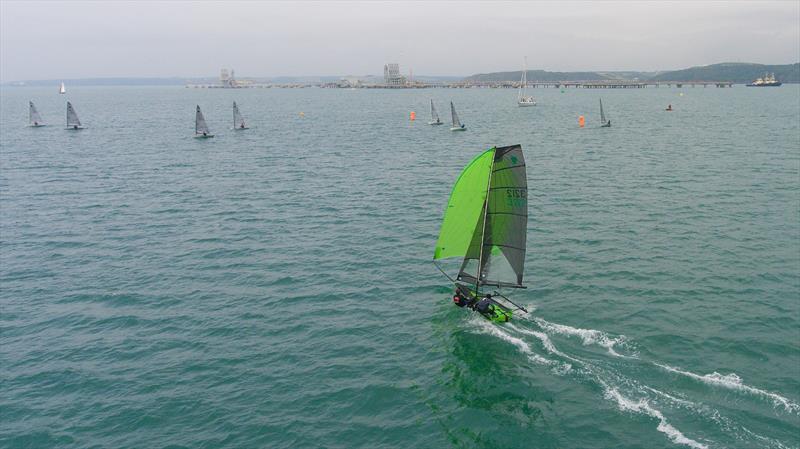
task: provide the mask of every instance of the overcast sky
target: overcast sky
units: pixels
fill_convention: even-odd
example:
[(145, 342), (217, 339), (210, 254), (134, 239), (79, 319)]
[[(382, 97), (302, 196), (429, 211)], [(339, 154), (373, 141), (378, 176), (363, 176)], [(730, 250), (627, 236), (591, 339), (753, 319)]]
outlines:
[(467, 75), (476, 73), (520, 69), (523, 55), (528, 55), (528, 68), (561, 71), (592, 70), (666, 70), (731, 61), (781, 64), (800, 62), (800, 1), (716, 2), (491, 2), (297, 2), (277, 3), (255, 2), (45, 2), (0, 0), (0, 77), (1, 81), (98, 77), (177, 77), (216, 76), (221, 67), (235, 68), (238, 77), (264, 77), (286, 75), (348, 75), (381, 74), (384, 62), (399, 62), (404, 73), (410, 68), (419, 75)]

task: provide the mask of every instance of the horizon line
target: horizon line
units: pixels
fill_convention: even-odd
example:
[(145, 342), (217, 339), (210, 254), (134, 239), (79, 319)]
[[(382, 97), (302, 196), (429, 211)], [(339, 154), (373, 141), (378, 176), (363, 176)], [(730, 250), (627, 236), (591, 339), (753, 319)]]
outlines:
[[(0, 84), (10, 84), (32, 82), (38, 83), (47, 82), (106, 80), (121, 80), (125, 79), (152, 80), (166, 79), (173, 80), (212, 79), (216, 79), (219, 75), (187, 76), (174, 75), (162, 76), (144, 75), (140, 76), (121, 75), (117, 76), (90, 76), (84, 77), (62, 78), (20, 79), (7, 81), (0, 79)], [(767, 66), (800, 64), (800, 61), (781, 64), (770, 64), (747, 62), (734, 62), (728, 61), (703, 65), (699, 65), (676, 69), (648, 70), (599, 70), (595, 69), (589, 70), (567, 70), (527, 69), (526, 72), (534, 72), (538, 71), (556, 73), (578, 73), (582, 72), (605, 73), (627, 73), (631, 72), (648, 73), (659, 73), (692, 69), (692, 68), (707, 67), (715, 65), (727, 64), (760, 65)], [(359, 75), (349, 74), (337, 74), (335, 75), (264, 75), (246, 76), (239, 79), (299, 78), (335, 78), (358, 77), (370, 77), (383, 78), (381, 74), (363, 74)], [(471, 76), (484, 75), (498, 73), (505, 73), (522, 72), (522, 70), (493, 70), (495, 71), (479, 72), (468, 75), (416, 75), (415, 78), (467, 78)]]

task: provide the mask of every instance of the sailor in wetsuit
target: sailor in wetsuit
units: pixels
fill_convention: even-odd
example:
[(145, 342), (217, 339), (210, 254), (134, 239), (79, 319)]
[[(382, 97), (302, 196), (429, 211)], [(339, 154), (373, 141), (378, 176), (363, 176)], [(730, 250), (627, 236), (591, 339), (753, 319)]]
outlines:
[(489, 312), (489, 307), (492, 303), (492, 298), (491, 294), (487, 294), (487, 295), (475, 303), (472, 308), (482, 314), (485, 314)]

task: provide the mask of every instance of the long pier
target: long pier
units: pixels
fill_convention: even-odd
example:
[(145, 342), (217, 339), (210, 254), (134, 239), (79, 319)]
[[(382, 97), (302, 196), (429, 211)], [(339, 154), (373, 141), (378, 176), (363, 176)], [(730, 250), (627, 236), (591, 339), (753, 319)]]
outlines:
[[(584, 81), (528, 81), (527, 86), (533, 88), (573, 88), (596, 89), (638, 89), (650, 87), (674, 87), (681, 88), (685, 86), (698, 87), (696, 86), (706, 87), (711, 86), (719, 88), (728, 88), (733, 87), (734, 83), (730, 81), (646, 81), (624, 80), (588, 80)], [(465, 82), (453, 83), (451, 87), (512, 88), (520, 88), (521, 82), (506, 81), (504, 82)]]
[[(518, 88), (522, 85), (517, 81), (459, 81), (446, 83), (429, 83), (415, 82), (402, 85), (392, 85), (359, 83), (355, 85), (343, 82), (274, 84), (266, 83), (252, 83), (233, 87), (216, 84), (187, 84), (186, 88), (201, 88), (205, 89), (228, 88), (303, 88), (310, 87), (333, 88), (361, 88), (394, 89), (445, 88)], [(532, 80), (527, 82), (527, 87), (534, 88), (619, 89), (634, 89), (668, 87), (704, 87), (731, 88), (736, 83), (729, 81), (649, 81), (627, 80), (597, 80), (575, 81), (536, 81)]]

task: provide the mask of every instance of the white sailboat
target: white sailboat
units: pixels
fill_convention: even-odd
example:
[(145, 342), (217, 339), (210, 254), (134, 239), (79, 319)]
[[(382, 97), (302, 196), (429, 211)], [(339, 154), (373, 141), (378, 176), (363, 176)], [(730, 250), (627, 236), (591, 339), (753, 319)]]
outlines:
[(59, 90), (59, 94), (64, 94), (66, 93), (65, 84), (62, 82), (61, 82)]
[(536, 104), (534, 97), (526, 94), (527, 82), (527, 58), (524, 58), (523, 69), (521, 78), (520, 85), (518, 92), (518, 100), (517, 102), (519, 107), (535, 106)]
[(601, 127), (611, 127), (611, 122), (609, 118), (608, 120), (604, 112), (602, 101), (602, 99), (600, 99), (600, 109), (601, 123)]
[(33, 102), (29, 100), (29, 127), (40, 127), (45, 125)]
[(237, 102), (233, 102), (233, 116), (234, 126), (233, 124), (235, 130), (241, 130), (248, 129), (236, 103)]
[(69, 101), (67, 102), (66, 123), (66, 129), (71, 130), (78, 130), (83, 129), (82, 125), (79, 119), (75, 110)]
[(460, 121), (452, 101), (450, 103), (451, 109), (452, 127), (449, 129), (452, 131), (466, 131), (466, 126), (460, 122)]
[(210, 133), (203, 115), (198, 104), (196, 108), (195, 138), (210, 138), (215, 136)]
[(430, 100), (431, 116), (432, 120), (427, 124), (432, 125), (440, 125), (444, 123), (440, 120), (440, 119), (438, 114), (436, 110), (432, 99)]

